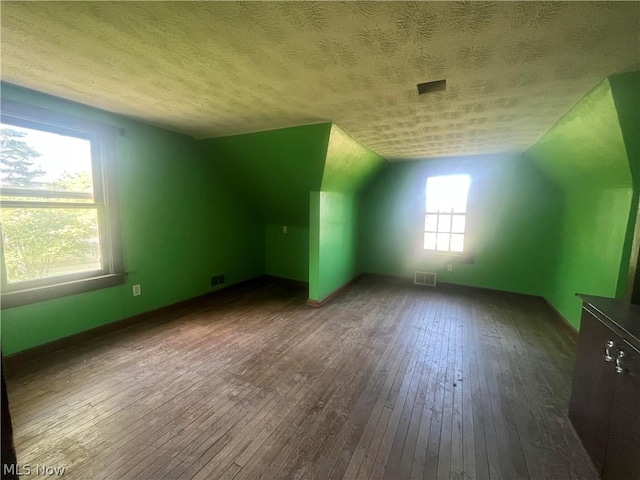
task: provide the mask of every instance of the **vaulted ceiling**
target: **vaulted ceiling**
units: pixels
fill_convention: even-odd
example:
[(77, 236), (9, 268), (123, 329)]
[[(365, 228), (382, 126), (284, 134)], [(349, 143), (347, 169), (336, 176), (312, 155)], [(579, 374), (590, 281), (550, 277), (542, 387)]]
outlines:
[[(391, 160), (426, 157), (526, 150), (599, 81), (612, 74), (640, 68), (640, 2), (632, 2), (262, 2), (2, 2), (2, 80), (119, 113), (200, 138), (218, 137), (297, 125), (333, 121), (366, 146)], [(447, 91), (417, 96), (416, 83), (447, 79)]]

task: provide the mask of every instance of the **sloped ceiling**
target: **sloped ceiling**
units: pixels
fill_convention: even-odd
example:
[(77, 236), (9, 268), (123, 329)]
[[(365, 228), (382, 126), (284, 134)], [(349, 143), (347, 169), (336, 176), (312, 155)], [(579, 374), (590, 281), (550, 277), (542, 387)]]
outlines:
[(383, 168), (386, 163), (382, 157), (358, 143), (344, 131), (334, 124), (331, 129), (323, 172), (320, 190), (324, 192), (356, 193), (362, 188)]
[(640, 196), (640, 71), (611, 76), (609, 79), (621, 129), (625, 144), (629, 165), (633, 178), (636, 190), (636, 194)]
[(258, 219), (271, 223), (286, 225), (305, 226), (309, 224), (309, 192), (320, 190), (331, 129), (331, 124), (327, 123), (267, 131), (258, 133), (203, 140), (199, 143), (212, 163), (216, 165), (227, 183), (241, 193), (241, 197)]
[[(526, 150), (600, 80), (614, 73), (634, 69), (640, 61), (640, 2), (467, 2), (382, 2), (2, 2), (2, 77), (5, 81), (127, 115), (202, 139), (304, 124), (335, 121), (360, 143), (389, 159), (399, 159)], [(447, 91), (418, 97), (415, 84), (447, 78)]]
[(624, 141), (609, 81), (605, 79), (582, 99), (563, 117), (534, 145), (526, 153), (545, 173), (563, 188), (583, 188), (587, 185), (596, 185), (600, 187), (620, 188), (632, 186), (632, 178)]

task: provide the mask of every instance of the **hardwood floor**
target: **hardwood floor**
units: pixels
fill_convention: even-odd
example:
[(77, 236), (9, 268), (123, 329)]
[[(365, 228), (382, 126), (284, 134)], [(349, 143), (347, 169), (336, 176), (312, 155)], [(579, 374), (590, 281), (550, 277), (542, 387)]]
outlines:
[(140, 324), (30, 362), (6, 373), (20, 465), (66, 466), (65, 479), (255, 479), (259, 478), (438, 479), (594, 479), (598, 478), (567, 417), (575, 350), (541, 300), (518, 295), (467, 289), (431, 289), (403, 285), (367, 275), (322, 309), (307, 308), (305, 292), (298, 287), (270, 284), (226, 294), (152, 323)]

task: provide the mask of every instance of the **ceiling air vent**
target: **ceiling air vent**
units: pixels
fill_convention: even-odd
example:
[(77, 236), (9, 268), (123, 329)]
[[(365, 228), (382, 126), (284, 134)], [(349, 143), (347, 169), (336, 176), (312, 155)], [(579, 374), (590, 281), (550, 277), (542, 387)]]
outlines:
[(446, 90), (446, 80), (441, 80), (423, 83), (417, 84), (418, 94), (421, 95)]
[(436, 285), (436, 273), (430, 272), (426, 272), (414, 271), (414, 284), (435, 287)]

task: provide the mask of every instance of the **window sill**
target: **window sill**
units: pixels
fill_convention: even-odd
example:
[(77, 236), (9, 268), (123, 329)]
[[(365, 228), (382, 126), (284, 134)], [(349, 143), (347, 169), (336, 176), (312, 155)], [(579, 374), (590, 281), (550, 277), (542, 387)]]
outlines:
[(435, 251), (423, 250), (424, 258), (428, 261), (430, 260), (435, 262), (450, 263), (463, 263), (469, 264), (474, 263), (475, 258), (473, 254), (469, 253), (463, 253), (441, 252)]
[(1, 308), (6, 309), (66, 296), (97, 290), (123, 284), (125, 280), (125, 273), (98, 276), (45, 286), (3, 293), (1, 297)]

